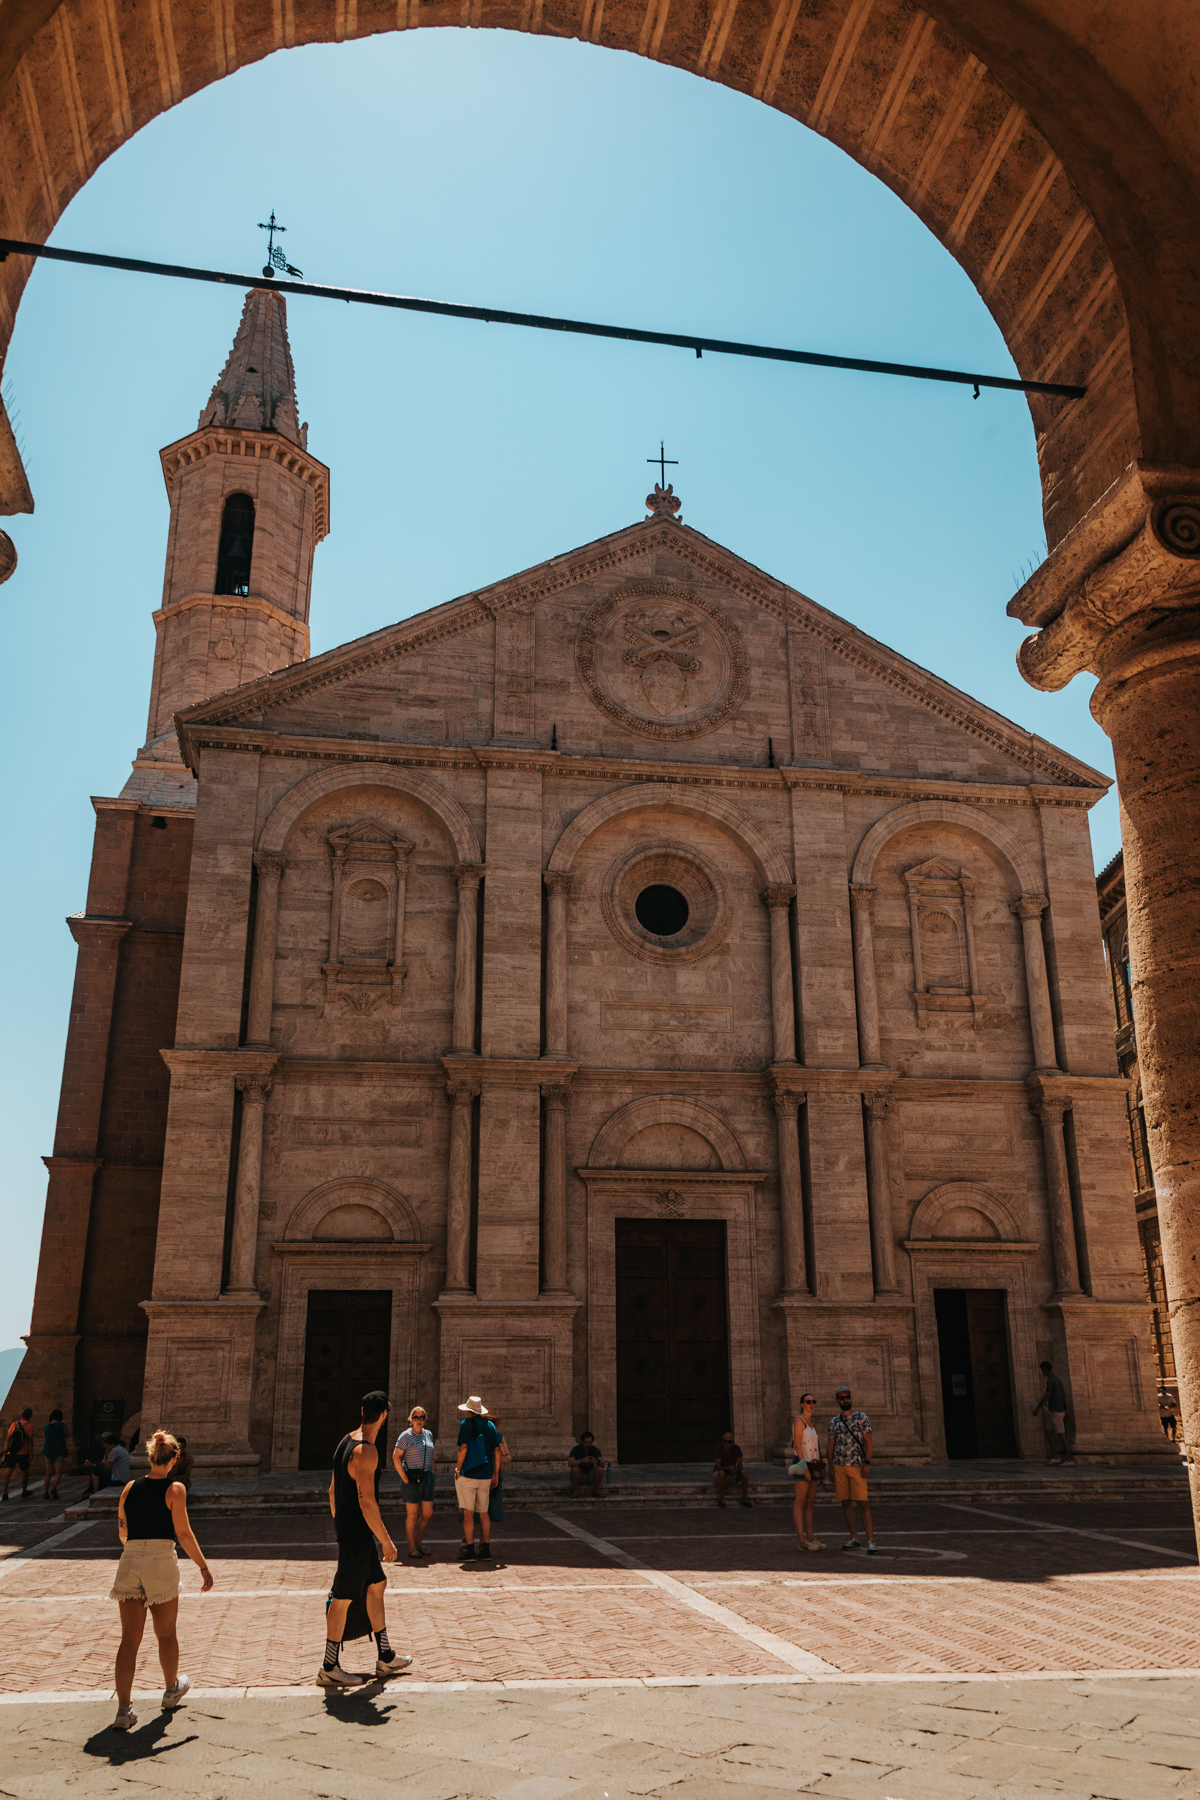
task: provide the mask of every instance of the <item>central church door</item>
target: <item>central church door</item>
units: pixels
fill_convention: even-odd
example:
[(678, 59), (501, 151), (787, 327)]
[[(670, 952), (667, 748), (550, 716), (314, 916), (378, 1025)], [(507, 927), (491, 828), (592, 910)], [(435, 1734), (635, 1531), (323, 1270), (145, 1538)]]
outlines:
[(300, 1469), (330, 1469), (336, 1444), (360, 1423), (362, 1396), (373, 1390), (388, 1391), (392, 1294), (388, 1291), (314, 1291), (309, 1292), (299, 1460)]
[(719, 1436), (730, 1426), (730, 1401), (725, 1226), (723, 1221), (619, 1219), (615, 1221), (618, 1459), (622, 1463), (705, 1461), (712, 1459)]

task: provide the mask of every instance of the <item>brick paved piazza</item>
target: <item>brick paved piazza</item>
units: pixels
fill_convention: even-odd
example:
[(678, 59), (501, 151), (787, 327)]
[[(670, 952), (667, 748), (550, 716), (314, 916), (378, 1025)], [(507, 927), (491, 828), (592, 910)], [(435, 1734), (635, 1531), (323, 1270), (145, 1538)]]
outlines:
[[(175, 1716), (159, 1715), (156, 1662), (148, 1635), (139, 1672), (139, 1728), (126, 1740), (108, 1732), (116, 1608), (107, 1598), (117, 1554), (112, 1523), (67, 1526), (38, 1501), (5, 1508), (0, 1527), (8, 1558), (0, 1568), (0, 1680), (6, 1701), (0, 1795), (259, 1794), (474, 1796), (533, 1800), (669, 1793), (690, 1799), (736, 1786), (860, 1797), (1083, 1795), (1115, 1799), (1200, 1792), (1200, 1580), (1185, 1500), (1126, 1504), (895, 1504), (876, 1518), (880, 1555), (841, 1555), (841, 1516), (830, 1506), (817, 1513), (824, 1554), (798, 1552), (784, 1508), (521, 1511), (496, 1530), (492, 1564), (460, 1566), (454, 1516), (434, 1516), (431, 1561), (394, 1567), (388, 1598), (391, 1639), (414, 1654), (410, 1677), (328, 1702), (313, 1684), (334, 1550), (329, 1520), (303, 1517), (199, 1520), (197, 1530), (217, 1580), (209, 1597), (185, 1564), (179, 1635), (196, 1694)], [(346, 1647), (345, 1666), (367, 1668), (367, 1642)]]

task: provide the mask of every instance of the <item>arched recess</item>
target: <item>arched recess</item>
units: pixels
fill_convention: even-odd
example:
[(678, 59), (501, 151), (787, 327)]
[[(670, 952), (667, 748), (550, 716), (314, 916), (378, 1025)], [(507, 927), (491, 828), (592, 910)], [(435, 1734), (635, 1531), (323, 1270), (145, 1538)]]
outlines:
[(657, 1095), (632, 1101), (612, 1115), (595, 1137), (589, 1159), (589, 1168), (620, 1168), (622, 1153), (631, 1140), (643, 1131), (658, 1125), (678, 1125), (697, 1133), (711, 1144), (724, 1171), (746, 1171), (749, 1166), (744, 1150), (736, 1134), (719, 1113), (697, 1102), (677, 1096)]
[(382, 1218), (390, 1228), (393, 1242), (417, 1242), (421, 1235), (416, 1213), (402, 1195), (384, 1184), (366, 1179), (348, 1177), (327, 1181), (306, 1195), (293, 1212), (282, 1235), (285, 1242), (312, 1242), (322, 1223), (330, 1214), (351, 1206), (368, 1208)]
[(913, 826), (930, 823), (944, 823), (987, 840), (1003, 857), (1020, 894), (1037, 895), (1043, 892), (1043, 880), (1026, 851), (1014, 835), (980, 809), (948, 801), (922, 801), (904, 805), (885, 815), (866, 834), (856, 856), (851, 877), (852, 885), (871, 885), (875, 861), (883, 848), (893, 837)]
[[(1033, 399), (1047, 526), (1052, 545), (1077, 521), (1139, 450), (1152, 458), (1187, 462), (1200, 433), (1193, 326), (1200, 295), (1200, 244), (1191, 169), (1200, 146), (1186, 82), (1147, 77), (1146, 40), (1153, 39), (1161, 68), (1185, 69), (1196, 42), (1194, 8), (1109, 7), (1100, 35), (1086, 6), (1057, 5), (1053, 25), (1022, 0), (827, 0), (822, 6), (720, 0), (397, 0), (218, 0), (201, 9), (170, 0), (118, 7), (105, 0), (9, 0), (0, 11), (0, 159), (6, 233), (40, 242), (93, 170), (142, 125), (189, 94), (281, 48), (419, 26), (490, 27), (577, 39), (659, 60), (759, 99), (830, 139), (895, 191), (960, 263), (989, 306), (1023, 375), (1088, 384), (1085, 402)], [(0, 272), (0, 336), (6, 346), (30, 262), (12, 257)], [(0, 413), (10, 474), (0, 508), (21, 511), (22, 472), (6, 421)]]
[(277, 804), (262, 828), (257, 848), (261, 851), (282, 851), (291, 828), (311, 805), (330, 794), (359, 788), (394, 789), (417, 800), (437, 817), (452, 841), (457, 862), (479, 864), (482, 860), (478, 839), (469, 818), (455, 799), (433, 781), (416, 772), (379, 765), (360, 765), (352, 768), (336, 767), (316, 772), (300, 781)]
[[(980, 1214), (991, 1224), (999, 1241), (1013, 1243), (1022, 1239), (1023, 1231), (1019, 1220), (1009, 1205), (986, 1188), (972, 1183), (954, 1182), (943, 1184), (924, 1197), (913, 1213), (909, 1239), (916, 1240), (945, 1238), (943, 1221), (951, 1214), (961, 1209), (969, 1209)], [(967, 1249), (974, 1240), (986, 1244), (990, 1240), (965, 1237), (960, 1240)]]
[(548, 873), (568, 873), (581, 847), (598, 828), (611, 820), (639, 810), (668, 809), (714, 821), (740, 841), (764, 881), (773, 885), (790, 885), (793, 880), (785, 859), (766, 833), (743, 811), (719, 795), (700, 788), (677, 788), (665, 785), (647, 784), (602, 797), (582, 810), (562, 834), (548, 862)]

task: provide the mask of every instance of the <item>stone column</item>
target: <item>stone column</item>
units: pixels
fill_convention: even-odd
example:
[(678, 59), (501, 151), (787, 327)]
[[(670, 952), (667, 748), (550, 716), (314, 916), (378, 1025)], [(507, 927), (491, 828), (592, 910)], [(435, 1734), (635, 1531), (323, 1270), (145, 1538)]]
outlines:
[(273, 1006), (278, 901), (281, 879), (286, 863), (282, 855), (271, 852), (256, 852), (254, 862), (258, 881), (246, 1040), (247, 1046), (269, 1048)]
[(798, 1133), (798, 1107), (805, 1102), (807, 1095), (784, 1091), (774, 1093), (773, 1100), (777, 1123), (783, 1278), (783, 1298), (802, 1297), (808, 1293), (802, 1185)]
[(1122, 837), (1140, 1073), (1158, 1208), (1194, 1514), (1200, 1528), (1200, 1220), (1200, 1034), (1197, 1021), (1197, 971), (1200, 966), (1200, 545), (1200, 468), (1135, 460), (1087, 515), (1086, 530), (1070, 533), (1011, 602), (1008, 610), (1037, 631), (1022, 645), (1018, 662), (1027, 681), (1044, 690), (1057, 690), (1084, 669), (1099, 676), (1090, 708), (1112, 742), (1122, 813)]
[(548, 872), (543, 877), (548, 894), (546, 954), (545, 1036), (544, 1056), (565, 1061), (567, 1055), (567, 905), (572, 879), (570, 873)]
[(229, 1278), (226, 1292), (234, 1296), (255, 1293), (255, 1271), (260, 1199), (262, 1149), (265, 1102), (272, 1089), (271, 1079), (253, 1075), (235, 1076), (235, 1086), (242, 1096), (242, 1107)]
[(541, 1091), (545, 1108), (545, 1130), (542, 1261), (543, 1267), (543, 1293), (554, 1296), (568, 1294), (566, 1213), (567, 1161), (566, 1121), (570, 1089), (566, 1086), (543, 1086)]
[(1021, 922), (1024, 944), (1024, 955), (1035, 1074), (1059, 1074), (1040, 917), (1048, 904), (1043, 895), (1021, 895), (1011, 903), (1011, 909)]
[(790, 904), (796, 893), (795, 886), (773, 884), (762, 891), (761, 898), (769, 913), (771, 954), (771, 988), (774, 1062), (778, 1065), (795, 1064), (795, 1021), (790, 934)]
[(868, 1068), (882, 1068), (878, 1004), (874, 958), (872, 911), (875, 887), (864, 884), (850, 884), (854, 953), (854, 965), (860, 1057), (861, 1066)]
[(474, 1055), (477, 969), (478, 891), (484, 872), (484, 865), (459, 864), (455, 867), (458, 901), (453, 1008), (452, 1055)]
[(1082, 1291), (1080, 1287), (1072, 1201), (1063, 1128), (1063, 1115), (1071, 1106), (1070, 1099), (1042, 1097), (1032, 1102), (1032, 1109), (1042, 1125), (1051, 1234), (1056, 1280), (1056, 1297), (1078, 1296)]
[(471, 1132), (473, 1103), (480, 1091), (477, 1085), (451, 1081), (446, 1087), (451, 1103), (450, 1137), (447, 1180), (446, 1269), (445, 1294), (469, 1294), (471, 1187)]
[(888, 1123), (894, 1109), (894, 1100), (889, 1094), (877, 1092), (864, 1094), (868, 1180), (868, 1196), (875, 1296), (896, 1293), (890, 1173), (887, 1146)]

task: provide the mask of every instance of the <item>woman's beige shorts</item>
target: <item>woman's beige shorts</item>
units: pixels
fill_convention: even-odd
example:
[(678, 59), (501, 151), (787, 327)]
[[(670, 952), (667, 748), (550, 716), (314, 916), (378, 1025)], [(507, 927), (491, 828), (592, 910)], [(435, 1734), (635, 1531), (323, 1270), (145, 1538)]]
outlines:
[(134, 1539), (130, 1538), (124, 1547), (110, 1597), (118, 1602), (138, 1600), (147, 1605), (153, 1606), (177, 1599), (179, 1592), (179, 1573), (174, 1539)]

